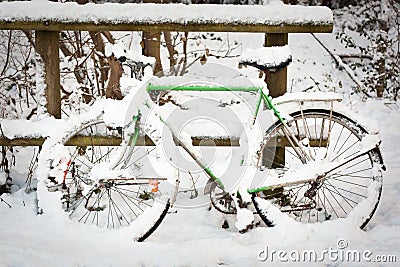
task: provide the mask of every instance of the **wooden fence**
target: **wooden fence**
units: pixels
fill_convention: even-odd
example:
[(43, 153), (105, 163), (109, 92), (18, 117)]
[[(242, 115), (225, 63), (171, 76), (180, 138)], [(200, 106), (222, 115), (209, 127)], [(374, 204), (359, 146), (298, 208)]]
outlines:
[[(331, 10), (325, 7), (309, 7), (284, 5), (274, 6), (191, 5), (171, 4), (164, 5), (148, 4), (96, 4), (79, 5), (75, 3), (59, 3), (34, 1), (30, 2), (0, 2), (0, 30), (34, 30), (36, 50), (44, 62), (47, 105), (47, 111), (56, 118), (61, 118), (60, 76), (59, 59), (59, 39), (60, 31), (72, 30), (77, 31), (181, 31), (208, 32), (260, 32), (266, 34), (265, 46), (280, 46), (288, 44), (288, 33), (331, 33), (333, 28), (333, 18)], [(275, 97), (285, 93), (287, 85), (287, 71), (286, 69), (270, 74), (267, 81), (269, 88), (273, 88), (271, 95)], [(10, 145), (16, 144), (37, 145), (43, 141), (29, 139), (15, 143), (2, 140)], [(31, 10), (40, 8), (42, 4), (41, 14), (36, 14)], [(216, 142), (231, 143), (226, 141), (220, 141)]]

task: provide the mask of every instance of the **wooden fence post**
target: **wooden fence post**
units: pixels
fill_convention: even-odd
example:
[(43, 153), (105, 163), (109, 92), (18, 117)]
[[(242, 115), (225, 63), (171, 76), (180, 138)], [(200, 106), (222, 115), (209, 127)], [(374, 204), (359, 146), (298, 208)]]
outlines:
[[(287, 68), (275, 73), (270, 73), (268, 76), (268, 80), (266, 80), (271, 97), (275, 97), (280, 96), (286, 93), (287, 89)], [(288, 44), (288, 33), (267, 33), (265, 37), (265, 43), (264, 45), (268, 47), (273, 46), (283, 46)]]
[(46, 89), (45, 93), (46, 97), (46, 104), (47, 112), (55, 117), (55, 118), (60, 119), (61, 117), (61, 93), (60, 78), (59, 55), (59, 31), (38, 31), (38, 29), (35, 33), (35, 44), (37, 53), (41, 56), (44, 65)]
[[(267, 83), (269, 91), (270, 96), (275, 97), (281, 96), (286, 93), (287, 89), (287, 68), (282, 70), (275, 73), (270, 73), (266, 78), (265, 82)], [(273, 46), (283, 46), (288, 44), (288, 33), (266, 33), (265, 39), (265, 43), (264, 45), (268, 47)], [(285, 163), (285, 147), (281, 147), (277, 146), (275, 149), (275, 154), (272, 163), (272, 168), (280, 168), (284, 167)], [(271, 153), (266, 148), (263, 153)], [(268, 163), (264, 162), (264, 165)]]

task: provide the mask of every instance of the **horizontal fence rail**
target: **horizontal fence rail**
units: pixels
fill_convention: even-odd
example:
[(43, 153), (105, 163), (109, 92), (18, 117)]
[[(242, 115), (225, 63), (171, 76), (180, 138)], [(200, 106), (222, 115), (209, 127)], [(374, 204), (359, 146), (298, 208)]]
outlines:
[[(66, 144), (68, 146), (119, 146), (122, 141), (122, 137), (118, 136), (83, 136), (79, 135), (71, 138)], [(229, 146), (238, 147), (240, 146), (239, 137), (219, 137), (199, 136), (191, 137), (193, 146)], [(46, 138), (41, 137), (31, 138), (27, 137), (10, 139), (4, 137), (0, 137), (0, 146), (41, 146), (44, 142)], [(284, 136), (278, 136), (276, 141), (273, 145), (277, 147), (290, 147), (291, 145), (290, 141)], [(139, 146), (155, 146), (151, 139), (146, 136), (139, 136), (136, 145)], [(323, 147), (327, 145), (327, 139), (311, 139), (308, 144), (312, 147)], [(178, 141), (174, 140), (175, 144), (179, 145)]]
[[(122, 141), (122, 137), (114, 136), (74, 136), (65, 144), (68, 146), (119, 146)], [(219, 138), (211, 137), (192, 137), (192, 145), (197, 146), (239, 146), (239, 137), (217, 137)], [(46, 138), (41, 137), (33, 138), (26, 137), (22, 138), (15, 138), (11, 139), (3, 137), (0, 137), (0, 146), (41, 146), (44, 142)], [(146, 136), (139, 136), (136, 145), (139, 146), (155, 146), (151, 139)], [(178, 145), (178, 141), (174, 140), (176, 145)]]
[[(221, 5), (149, 4), (115, 4), (111, 3), (78, 5), (77, 3), (60, 3), (41, 1), (33, 1), (29, 2), (0, 2), (0, 29), (57, 31), (68, 30), (107, 31), (190, 31), (213, 32), (251, 32), (280, 33), (331, 32), (333, 27), (333, 18), (332, 11), (328, 8), (285, 5)], [(33, 13), (32, 10), (39, 10)]]

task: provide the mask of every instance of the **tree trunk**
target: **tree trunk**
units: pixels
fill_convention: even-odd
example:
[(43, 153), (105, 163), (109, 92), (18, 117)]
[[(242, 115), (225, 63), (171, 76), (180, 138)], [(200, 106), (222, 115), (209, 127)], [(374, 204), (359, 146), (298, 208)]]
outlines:
[[(378, 61), (377, 71), (378, 73), (378, 81), (376, 87), (376, 91), (377, 97), (382, 97), (386, 88), (386, 74), (385, 63), (386, 65), (385, 57), (387, 50), (387, 34), (388, 32), (387, 19), (382, 13), (379, 19), (380, 27), (381, 31), (379, 37), (377, 38), (377, 42), (378, 50), (380, 58)], [(384, 0), (381, 4), (381, 9), (384, 9)]]
[[(158, 76), (162, 76), (162, 67), (160, 53), (160, 44), (161, 32), (143, 32), (142, 40), (142, 44), (143, 48), (142, 54), (146, 56), (150, 56), (155, 58), (156, 60), (155, 67), (153, 73)], [(161, 0), (143, 0), (143, 3), (157, 3), (161, 4)]]
[[(100, 62), (101, 72), (100, 81), (103, 86), (108, 79), (106, 94), (106, 98), (122, 99), (123, 97), (120, 91), (120, 79), (123, 73), (123, 69), (119, 61), (112, 55), (108, 57), (100, 56)], [(109, 42), (113, 44), (116, 43), (111, 34), (111, 33), (106, 31), (107, 32), (89, 32), (94, 44), (97, 51), (101, 52), (102, 56), (105, 54), (105, 47), (102, 35), (106, 37)], [(110, 68), (110, 72), (106, 69), (108, 65)]]
[(163, 32), (164, 37), (166, 44), (167, 49), (169, 54), (170, 67), (171, 67), (175, 66), (177, 62), (176, 63), (175, 55), (175, 51), (171, 36), (171, 32), (167, 31), (169, 32)]
[[(102, 36), (103, 36), (112, 44), (116, 43), (111, 33), (107, 31), (101, 32), (95, 32), (91, 31), (89, 34), (94, 44), (96, 50), (100, 52), (99, 58), (100, 68), (100, 83), (103, 89), (106, 82), (108, 81), (107, 85), (106, 94), (106, 98), (122, 99), (123, 97), (120, 91), (120, 79), (123, 73), (123, 69), (119, 61), (112, 55), (108, 57), (105, 57), (105, 45)], [(79, 4), (85, 4), (89, 2), (88, 0), (75, 0)], [(109, 65), (109, 71), (107, 68)], [(97, 1), (92, 1), (95, 3)]]
[(143, 32), (142, 42), (143, 46), (143, 52), (142, 50), (143, 55), (153, 57), (157, 60), (156, 61), (154, 69), (154, 74), (160, 76), (162, 76), (162, 69), (160, 53), (160, 44), (161, 32)]

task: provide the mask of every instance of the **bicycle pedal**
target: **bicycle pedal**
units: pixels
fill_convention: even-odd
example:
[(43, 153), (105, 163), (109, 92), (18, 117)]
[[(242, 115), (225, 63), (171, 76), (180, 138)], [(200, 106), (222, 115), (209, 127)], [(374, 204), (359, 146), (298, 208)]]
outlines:
[(224, 220), (224, 221), (221, 227), (224, 229), (228, 229), (229, 228), (229, 224), (227, 220)]

